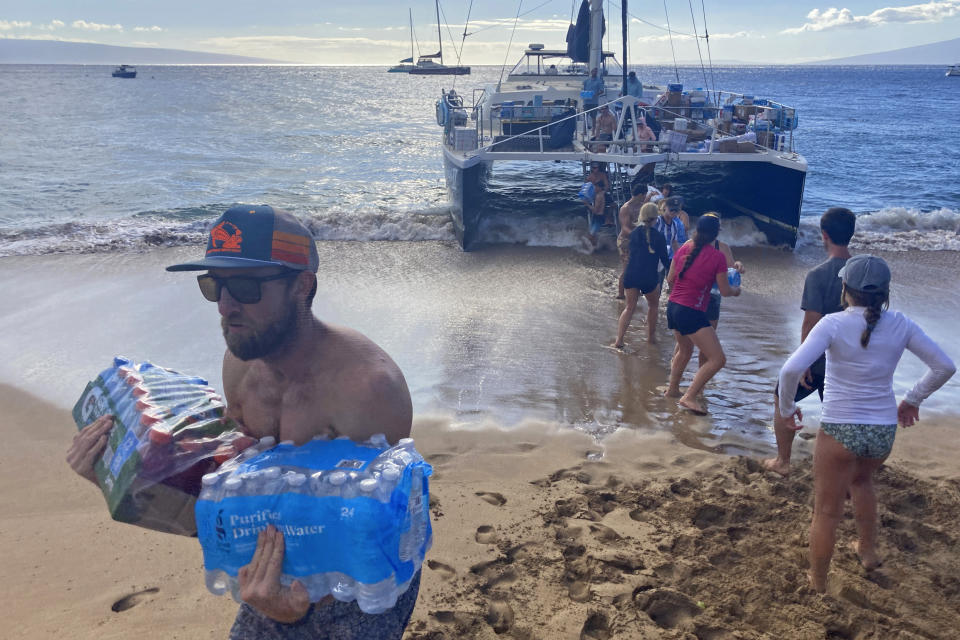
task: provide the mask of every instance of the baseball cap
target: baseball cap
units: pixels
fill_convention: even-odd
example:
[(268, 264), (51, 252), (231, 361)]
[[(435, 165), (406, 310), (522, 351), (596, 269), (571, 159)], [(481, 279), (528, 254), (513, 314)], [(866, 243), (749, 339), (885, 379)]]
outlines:
[(697, 232), (707, 234), (714, 235), (719, 232), (720, 224), (720, 219), (714, 215), (703, 215), (698, 220), (696, 226)]
[(891, 275), (890, 269), (882, 258), (866, 254), (852, 256), (839, 271), (838, 276), (842, 278), (843, 283), (852, 289), (859, 291), (888, 291)]
[(166, 271), (190, 271), (221, 268), (284, 267), (295, 270), (318, 271), (319, 257), (311, 232), (291, 213), (265, 205), (237, 205), (229, 209), (214, 222), (209, 232), (206, 253), (202, 260), (169, 266)]
[(666, 204), (668, 208), (672, 211), (676, 211), (681, 209), (683, 205), (683, 198), (680, 196), (671, 196), (666, 199)]

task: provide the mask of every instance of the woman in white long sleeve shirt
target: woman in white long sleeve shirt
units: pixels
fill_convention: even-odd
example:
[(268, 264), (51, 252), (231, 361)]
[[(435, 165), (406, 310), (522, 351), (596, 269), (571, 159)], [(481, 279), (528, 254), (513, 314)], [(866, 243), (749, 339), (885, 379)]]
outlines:
[[(817, 437), (814, 456), (815, 503), (810, 533), (810, 584), (815, 591), (825, 592), (827, 574), (847, 491), (853, 501), (858, 537), (856, 549), (864, 568), (873, 569), (881, 563), (876, 549), (877, 505), (872, 476), (890, 453), (898, 423), (907, 428), (919, 419), (919, 404), (948, 380), (956, 369), (951, 359), (916, 324), (900, 312), (888, 310), (890, 271), (883, 259), (865, 254), (851, 257), (839, 274), (843, 281), (844, 312), (824, 316), (782, 367), (779, 380), (781, 389), (795, 389), (806, 369), (821, 355), (826, 352), (826, 378), (820, 431)], [(892, 384), (893, 373), (905, 349), (917, 355), (930, 369), (897, 406)], [(791, 394), (780, 395), (779, 412), (791, 428), (798, 429), (797, 420), (803, 417)]]

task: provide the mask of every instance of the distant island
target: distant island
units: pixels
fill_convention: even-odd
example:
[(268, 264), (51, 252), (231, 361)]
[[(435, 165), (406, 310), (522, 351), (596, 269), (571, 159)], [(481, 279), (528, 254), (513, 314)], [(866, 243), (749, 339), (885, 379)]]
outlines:
[(129, 47), (64, 41), (0, 38), (0, 64), (71, 64), (110, 65), (122, 63), (134, 65), (167, 64), (283, 64), (283, 61), (244, 56), (169, 49), (141, 47)]
[(960, 63), (960, 38), (894, 50), (819, 61), (805, 63), (815, 65), (944, 65)]

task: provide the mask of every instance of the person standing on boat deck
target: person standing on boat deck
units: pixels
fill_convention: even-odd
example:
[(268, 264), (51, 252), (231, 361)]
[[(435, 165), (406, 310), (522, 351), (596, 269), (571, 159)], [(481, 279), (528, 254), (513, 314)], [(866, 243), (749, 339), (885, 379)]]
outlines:
[[(412, 402), (402, 372), (384, 350), (355, 330), (322, 322), (310, 310), (317, 288), (318, 252), (311, 232), (291, 214), (268, 206), (238, 205), (227, 210), (210, 228), (205, 259), (167, 267), (172, 271), (208, 271), (197, 278), (204, 298), (217, 304), (227, 348), (223, 358), (223, 378), (226, 415), (236, 421), (244, 433), (257, 438), (267, 436), (302, 444), (319, 435), (332, 438), (344, 436), (361, 442), (380, 432), (392, 443), (411, 434)], [(363, 613), (355, 602), (339, 602), (329, 596), (311, 605), (306, 588), (297, 580), (286, 587), (279, 582), (284, 550), (284, 535), (271, 525), (259, 535), (253, 559), (237, 573), (242, 603), (230, 633), (231, 640), (263, 640), (293, 638), (336, 638), (340, 640), (399, 640), (412, 614), (419, 589), (419, 572), (393, 608), (377, 615)], [(96, 483), (93, 466), (103, 452), (113, 418), (105, 415), (77, 434), (66, 457), (73, 471)]]
[[(595, 127), (595, 134), (594, 139), (598, 141), (612, 141), (614, 133), (617, 127), (617, 119), (610, 110), (608, 105), (604, 104), (599, 109)], [(597, 149), (598, 153), (604, 153), (607, 149), (607, 145), (598, 145)]]
[[(778, 380), (782, 389), (795, 389), (813, 362), (826, 354), (826, 379), (822, 415), (814, 453), (814, 509), (809, 538), (810, 587), (815, 591), (824, 593), (838, 525), (843, 516), (845, 499), (849, 495), (853, 504), (858, 540), (853, 546), (864, 569), (870, 570), (882, 564), (877, 551), (877, 502), (872, 478), (892, 450), (898, 423), (907, 428), (919, 420), (919, 404), (949, 380), (957, 368), (943, 350), (903, 313), (888, 310), (891, 273), (883, 259), (868, 255), (851, 256), (839, 272), (844, 311), (823, 317), (782, 367)], [(897, 406), (892, 384), (893, 374), (905, 349), (911, 351), (930, 368)], [(790, 430), (797, 431), (802, 414), (789, 394), (779, 398), (778, 414)]]
[(592, 92), (592, 96), (583, 98), (583, 110), (590, 111), (586, 119), (592, 129), (594, 120), (597, 112), (589, 110), (596, 108), (599, 104), (601, 96), (605, 94), (605, 87), (603, 78), (598, 76), (598, 70), (595, 68), (591, 70), (590, 77), (584, 80), (583, 85), (583, 92)]
[(656, 343), (656, 329), (660, 292), (660, 282), (658, 276), (658, 265), (662, 263), (665, 268), (669, 265), (665, 240), (662, 234), (651, 226), (658, 216), (657, 206), (651, 203), (647, 203), (640, 206), (639, 223), (629, 236), (629, 261), (624, 273), (624, 285), (626, 289), (626, 305), (618, 320), (618, 335), (612, 346), (619, 349), (624, 346), (624, 338), (637, 305), (640, 293), (644, 295), (648, 303), (647, 318), (648, 343)]
[(631, 189), (631, 198), (620, 207), (618, 214), (620, 225), (620, 232), (617, 239), (617, 247), (620, 258), (620, 272), (618, 280), (618, 290), (617, 299), (625, 299), (624, 284), (624, 274), (629, 260), (630, 250), (630, 236), (635, 226), (634, 220), (638, 219), (643, 200), (645, 189), (639, 185), (633, 185)]
[(545, 71), (545, 75), (558, 75), (558, 72), (557, 68), (555, 64), (551, 64)]
[[(668, 256), (671, 261), (673, 260), (675, 253), (687, 240), (687, 236), (685, 228), (679, 218), (675, 217), (669, 209), (665, 206), (665, 200), (660, 200), (659, 204), (664, 206), (658, 206), (659, 214), (657, 219), (654, 223), (654, 227), (664, 236), (667, 244)], [(666, 269), (660, 272), (660, 279), (661, 285), (664, 280), (668, 271)]]
[(626, 83), (622, 88), (621, 95), (629, 95), (639, 99), (643, 99), (643, 87), (641, 82), (637, 77), (635, 71), (629, 71)]
[[(715, 281), (723, 296), (740, 296), (740, 287), (733, 287), (728, 283), (726, 259), (713, 245), (719, 231), (719, 217), (700, 216), (692, 243), (686, 243), (678, 249), (671, 264), (667, 280), (671, 287), (667, 311), (668, 328), (673, 330), (676, 341), (666, 396), (678, 398), (678, 405), (696, 414), (706, 415), (707, 411), (697, 397), (707, 383), (725, 364), (725, 355), (716, 333), (706, 316), (710, 287)], [(685, 369), (692, 355), (694, 345), (706, 356), (706, 360), (698, 369), (686, 391), (681, 394), (679, 386)]]
[[(842, 311), (842, 286), (837, 274), (851, 256), (848, 245), (855, 232), (856, 217), (848, 208), (832, 207), (823, 214), (820, 220), (821, 237), (828, 259), (810, 271), (806, 276), (800, 306), (804, 313), (801, 326), (801, 344), (813, 328), (824, 316)], [(789, 428), (776, 409), (780, 402), (779, 385), (775, 388), (774, 399), (775, 406), (773, 422), (778, 457), (762, 461), (764, 467), (783, 476), (789, 475), (792, 446), (796, 432)], [(826, 358), (818, 358), (804, 374), (794, 392), (794, 403), (817, 391), (822, 403), (824, 396)]]

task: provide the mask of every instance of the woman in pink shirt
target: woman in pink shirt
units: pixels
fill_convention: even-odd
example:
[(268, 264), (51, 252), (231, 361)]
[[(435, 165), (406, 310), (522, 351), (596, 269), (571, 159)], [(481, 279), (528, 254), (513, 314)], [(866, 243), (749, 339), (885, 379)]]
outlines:
[[(716, 334), (706, 314), (712, 286), (716, 283), (722, 296), (739, 296), (741, 287), (731, 287), (728, 281), (726, 259), (723, 253), (713, 246), (719, 231), (719, 217), (704, 215), (698, 220), (692, 244), (686, 243), (678, 249), (673, 259), (667, 281), (671, 287), (667, 311), (667, 327), (675, 332), (676, 348), (672, 362), (667, 397), (677, 397), (680, 406), (700, 415), (708, 413), (696, 398), (707, 382), (725, 365), (725, 356)], [(682, 394), (679, 387), (684, 371), (692, 355), (695, 345), (705, 357), (686, 392)]]

